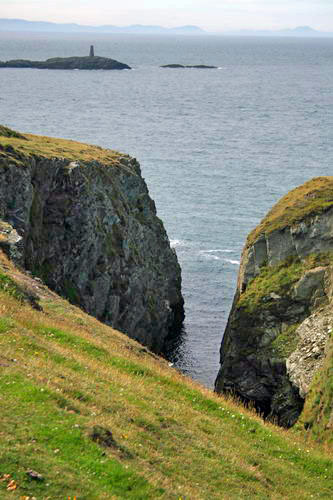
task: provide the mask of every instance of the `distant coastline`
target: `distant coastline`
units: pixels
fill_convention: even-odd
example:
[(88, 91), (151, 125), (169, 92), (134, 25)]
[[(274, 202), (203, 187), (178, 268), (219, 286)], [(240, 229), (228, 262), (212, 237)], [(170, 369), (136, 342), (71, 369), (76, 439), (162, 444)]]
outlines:
[(198, 26), (188, 25), (171, 28), (155, 25), (139, 25), (141, 24), (120, 27), (112, 25), (93, 26), (76, 24), (77, 23), (56, 23), (44, 21), (29, 21), (22, 19), (10, 19), (0, 18), (0, 31), (15, 32), (22, 32), (67, 33), (126, 33), (149, 34), (205, 34), (206, 32)]
[(240, 36), (267, 36), (290, 37), (333, 37), (333, 32), (325, 32), (317, 30), (309, 26), (299, 26), (292, 28), (287, 28), (278, 30), (252, 29), (229, 30), (227, 31), (220, 30), (213, 32), (205, 30), (198, 26), (194, 25), (187, 25), (170, 28), (158, 25), (145, 25), (137, 24), (126, 26), (104, 25), (99, 26), (83, 25), (75, 23), (57, 23), (45, 21), (32, 21), (21, 19), (0, 18), (0, 32), (19, 32), (58, 33), (88, 33), (111, 34), (120, 33), (154, 35), (205, 35)]

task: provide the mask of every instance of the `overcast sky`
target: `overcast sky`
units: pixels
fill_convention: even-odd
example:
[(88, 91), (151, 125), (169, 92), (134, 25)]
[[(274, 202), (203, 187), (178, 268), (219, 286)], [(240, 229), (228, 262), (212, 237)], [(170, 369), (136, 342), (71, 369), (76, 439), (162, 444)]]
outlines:
[(18, 18), (30, 20), (45, 20), (57, 22), (71, 22), (96, 25), (103, 24), (125, 25), (132, 24), (157, 24), (170, 27), (188, 24), (194, 24), (211, 31), (223, 31), (239, 29), (279, 29), (307, 25), (323, 31), (333, 31), (333, 0), (116, 0), (0, 0), (0, 18)]

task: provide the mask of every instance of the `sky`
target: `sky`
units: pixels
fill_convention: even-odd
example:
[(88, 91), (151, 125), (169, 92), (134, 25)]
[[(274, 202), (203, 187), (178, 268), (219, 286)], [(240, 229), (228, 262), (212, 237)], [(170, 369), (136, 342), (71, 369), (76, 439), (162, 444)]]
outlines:
[(275, 30), (303, 26), (309, 26), (322, 31), (333, 31), (333, 0), (120, 0), (0, 0), (0, 18), (17, 18), (29, 20), (41, 20), (64, 23), (73, 23), (92, 25), (112, 24), (119, 26), (133, 24), (156, 24), (168, 27), (173, 27), (188, 24), (193, 24), (209, 31), (226, 31), (244, 29), (271, 29)]

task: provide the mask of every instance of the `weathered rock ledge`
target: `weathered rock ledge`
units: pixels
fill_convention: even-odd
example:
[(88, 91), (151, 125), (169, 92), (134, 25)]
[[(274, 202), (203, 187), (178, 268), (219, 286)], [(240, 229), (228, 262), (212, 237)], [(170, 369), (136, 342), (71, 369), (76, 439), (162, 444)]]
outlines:
[(276, 205), (258, 227), (250, 234), (242, 256), (236, 293), (221, 347), (221, 366), (216, 382), (216, 392), (231, 392), (246, 402), (253, 404), (263, 415), (275, 418), (281, 425), (290, 426), (297, 421), (315, 375), (324, 363), (332, 325), (331, 305), (333, 298), (332, 288), (333, 250), (333, 177), (315, 179), (292, 191)]
[(158, 352), (162, 349), (164, 341), (170, 330), (180, 327), (184, 317), (183, 300), (181, 293), (181, 273), (175, 252), (171, 248), (163, 224), (156, 215), (156, 210), (140, 171), (139, 163), (134, 159), (113, 151), (70, 141), (17, 133), (0, 126), (0, 245), (17, 264), (41, 278), (48, 286), (88, 312)]

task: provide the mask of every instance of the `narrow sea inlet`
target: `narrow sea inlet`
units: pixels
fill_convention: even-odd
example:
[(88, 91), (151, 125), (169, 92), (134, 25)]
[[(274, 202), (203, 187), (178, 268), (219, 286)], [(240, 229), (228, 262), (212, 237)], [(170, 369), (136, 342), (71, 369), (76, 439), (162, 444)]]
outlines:
[[(74, 139), (115, 149), (135, 156), (139, 161), (151, 195), (156, 203), (159, 217), (163, 220), (182, 267), (186, 317), (182, 338), (169, 345), (169, 355), (177, 367), (211, 388), (218, 370), (220, 343), (233, 297), (241, 252), (247, 234), (283, 194), (313, 177), (332, 174), (333, 148), (331, 138), (333, 122), (333, 39), (219, 37), (215, 36), (183, 37), (120, 35), (87, 35), (20, 35), (0, 33), (0, 61), (21, 58), (39, 60), (55, 57), (84, 56), (92, 42), (98, 54), (128, 63), (135, 71), (114, 72), (60, 71), (2, 68), (0, 76), (0, 122), (21, 131)], [(185, 65), (216, 65), (218, 70), (203, 71), (159, 68), (171, 61)]]

